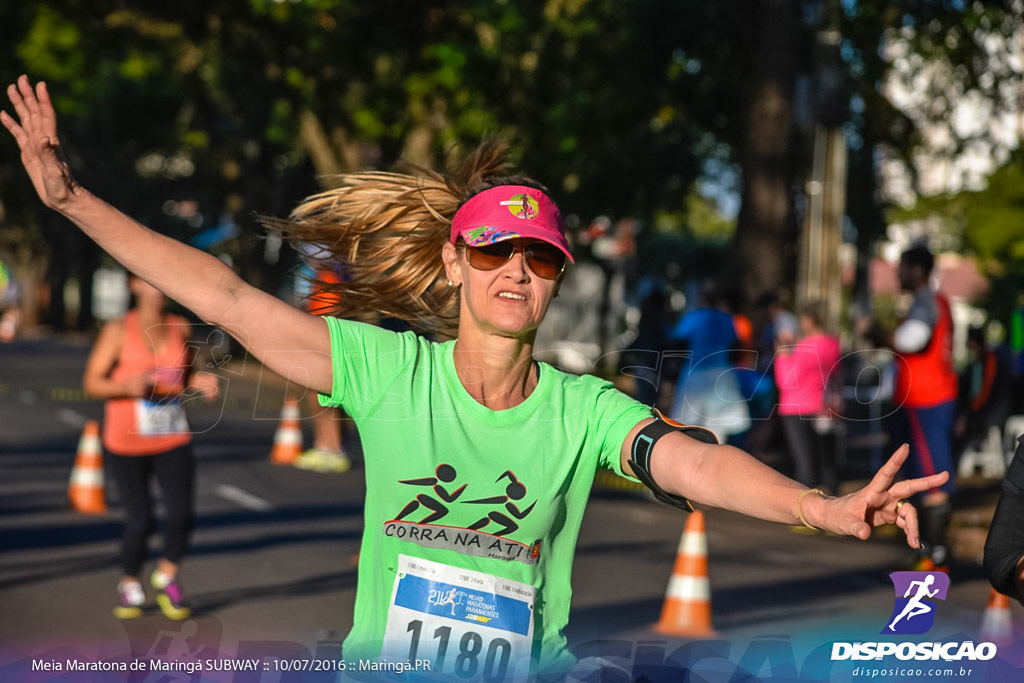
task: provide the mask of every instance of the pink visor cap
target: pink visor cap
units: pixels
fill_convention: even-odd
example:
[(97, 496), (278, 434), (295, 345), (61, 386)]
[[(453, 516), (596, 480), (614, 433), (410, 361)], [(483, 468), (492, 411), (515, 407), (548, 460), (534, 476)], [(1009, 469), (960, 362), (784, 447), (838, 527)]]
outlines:
[(565, 233), (564, 221), (556, 204), (543, 192), (534, 188), (518, 185), (501, 185), (476, 194), (459, 208), (452, 222), (451, 241), (454, 245), (460, 235), (468, 246), (481, 246), (511, 239), (522, 238), (538, 239), (556, 246), (566, 255), (570, 262), (574, 262)]

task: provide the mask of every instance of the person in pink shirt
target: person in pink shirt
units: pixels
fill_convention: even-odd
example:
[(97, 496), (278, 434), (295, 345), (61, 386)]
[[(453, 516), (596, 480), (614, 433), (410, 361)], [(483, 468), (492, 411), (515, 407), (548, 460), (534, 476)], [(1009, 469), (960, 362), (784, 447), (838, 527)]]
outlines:
[(824, 330), (825, 304), (821, 301), (812, 301), (804, 304), (799, 313), (802, 338), (798, 340), (791, 335), (779, 335), (774, 370), (779, 393), (778, 410), (789, 450), (794, 463), (794, 478), (807, 485), (819, 485), (834, 492), (838, 484), (833, 452), (826, 442), (834, 416), (830, 398), (833, 394), (832, 382), (837, 381), (841, 349), (839, 339)]

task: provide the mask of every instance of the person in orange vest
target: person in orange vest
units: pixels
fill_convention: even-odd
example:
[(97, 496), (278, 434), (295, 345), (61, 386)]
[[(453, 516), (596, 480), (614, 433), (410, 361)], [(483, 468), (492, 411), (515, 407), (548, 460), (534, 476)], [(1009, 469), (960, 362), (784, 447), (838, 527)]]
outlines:
[(146, 597), (139, 576), (148, 555), (148, 538), (153, 526), (156, 503), (150, 490), (152, 480), (158, 484), (165, 513), (162, 554), (150, 578), (161, 610), (171, 619), (185, 619), (190, 613), (178, 577), (179, 564), (187, 552), (193, 522), (195, 463), (191, 442), (192, 438), (181, 398), (188, 391), (197, 391), (209, 399), (216, 397), (219, 387), (216, 377), (207, 373), (191, 375), (191, 348), (185, 343), (191, 335), (191, 326), (184, 318), (164, 312), (166, 299), (161, 292), (138, 277), (129, 274), (128, 285), (136, 304), (123, 318), (109, 322), (102, 328), (88, 359), (83, 380), (84, 392), (106, 400), (102, 432), (105, 461), (119, 492), (124, 519), (121, 547), (122, 577), (118, 585), (118, 603), (113, 612), (120, 618), (140, 617)]
[[(351, 467), (351, 461), (343, 449), (344, 413), (339, 407), (321, 406), (316, 392), (309, 392), (307, 403), (312, 415), (313, 431), (312, 447), (302, 452), (295, 461), (295, 467), (322, 472), (347, 472)], [(312, 287), (306, 302), (307, 310), (316, 316), (331, 315), (340, 308), (342, 296), (337, 288), (343, 281), (343, 267), (339, 265), (333, 266), (320, 263), (316, 270), (315, 277), (310, 279)], [(321, 247), (315, 254), (328, 255)]]
[(949, 479), (942, 485), (919, 494), (921, 538), (924, 546), (912, 565), (920, 571), (947, 567), (946, 533), (952, 517), (951, 496), (956, 492), (955, 471), (953, 464), (953, 431), (958, 393), (958, 377), (953, 364), (953, 339), (954, 323), (949, 302), (945, 296), (932, 290), (929, 283), (935, 258), (926, 246), (913, 246), (902, 253), (898, 269), (898, 277), (902, 289), (914, 296), (908, 312), (886, 342), (896, 353), (896, 378), (893, 402), (897, 408), (893, 423), (893, 442), (910, 444), (910, 455), (906, 464), (911, 477), (920, 477), (944, 471), (950, 472)]

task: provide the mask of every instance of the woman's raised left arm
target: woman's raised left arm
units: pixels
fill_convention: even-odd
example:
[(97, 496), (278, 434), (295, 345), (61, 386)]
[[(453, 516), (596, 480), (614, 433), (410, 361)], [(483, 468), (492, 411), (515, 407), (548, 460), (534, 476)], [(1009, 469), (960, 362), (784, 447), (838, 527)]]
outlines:
[[(910, 446), (901, 445), (866, 486), (855, 492), (842, 496), (829, 496), (807, 487), (783, 475), (742, 450), (732, 446), (703, 443), (680, 432), (670, 432), (656, 442), (651, 457), (651, 471), (654, 481), (666, 491), (698, 503), (741, 513), (751, 517), (787, 524), (801, 524), (838, 534), (867, 539), (875, 526), (894, 523), (905, 532), (908, 544), (915, 549), (920, 545), (917, 514), (912, 504), (899, 502), (915, 494), (941, 485), (948, 477), (947, 471), (917, 479), (895, 480), (908, 455)], [(624, 443), (621, 454), (624, 471), (631, 472), (628, 463), (633, 440), (649, 420), (635, 426)]]

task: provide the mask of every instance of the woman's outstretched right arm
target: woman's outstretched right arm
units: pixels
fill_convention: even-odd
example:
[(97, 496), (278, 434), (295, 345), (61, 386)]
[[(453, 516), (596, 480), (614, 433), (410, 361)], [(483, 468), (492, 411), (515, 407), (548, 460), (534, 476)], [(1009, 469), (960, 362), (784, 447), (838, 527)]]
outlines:
[(22, 162), (44, 204), (64, 215), (124, 266), (209, 323), (223, 327), (272, 370), (322, 393), (331, 393), (332, 384), (329, 333), (325, 322), (247, 284), (219, 259), (145, 227), (84, 189), (75, 181), (61, 153), (55, 114), (44, 82), (33, 87), (25, 75), (6, 90), (19, 120), (1, 111), (0, 120), (20, 146)]

